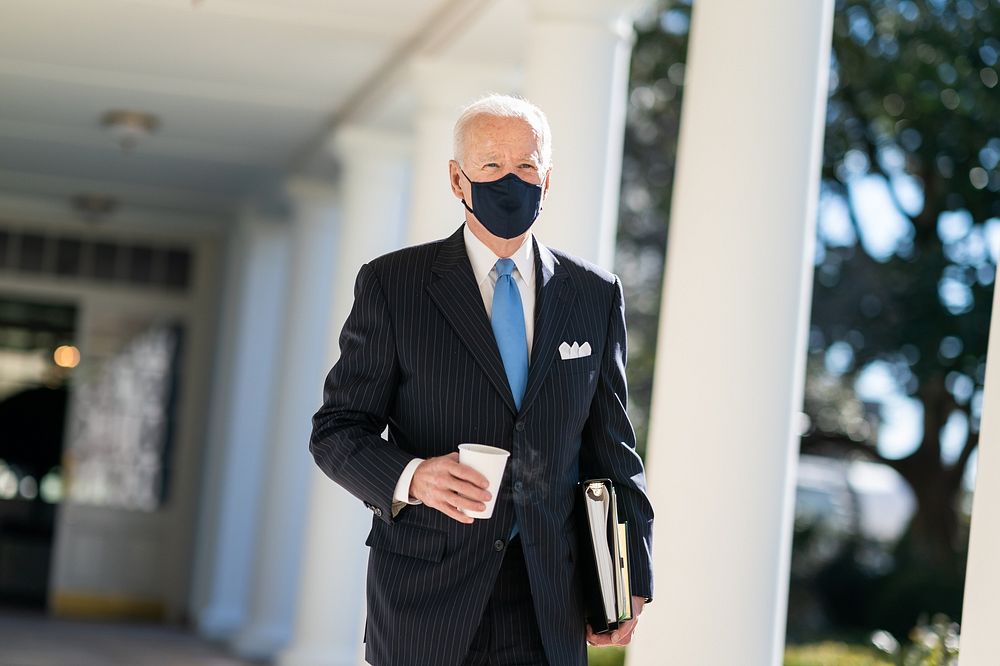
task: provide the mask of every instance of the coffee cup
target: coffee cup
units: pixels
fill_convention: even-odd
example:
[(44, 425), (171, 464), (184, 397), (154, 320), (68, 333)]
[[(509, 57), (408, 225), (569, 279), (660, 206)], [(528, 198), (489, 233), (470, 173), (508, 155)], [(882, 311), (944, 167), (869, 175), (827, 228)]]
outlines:
[(461, 510), (467, 515), (474, 518), (491, 518), (501, 482), (510, 452), (501, 448), (475, 443), (463, 443), (458, 446), (459, 450), (459, 462), (472, 468), (484, 475), (490, 481), (487, 489), (491, 494), (491, 498), (485, 502), (486, 508), (482, 511)]

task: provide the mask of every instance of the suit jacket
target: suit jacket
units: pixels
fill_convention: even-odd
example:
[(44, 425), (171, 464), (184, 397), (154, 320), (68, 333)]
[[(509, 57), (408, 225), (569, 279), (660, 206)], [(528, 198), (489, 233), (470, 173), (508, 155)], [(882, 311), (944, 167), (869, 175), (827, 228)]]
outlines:
[[(513, 521), (518, 519), (534, 605), (546, 654), (552, 666), (584, 666), (587, 662), (583, 603), (575, 564), (578, 555), (573, 512), (576, 484), (583, 477), (610, 477), (615, 484), (621, 516), (629, 522), (631, 593), (652, 598), (651, 546), (653, 511), (646, 494), (644, 471), (626, 411), (626, 343), (622, 286), (616, 275), (535, 241), (536, 285), (536, 323), (526, 390), (520, 411), (516, 410), (499, 352), (466, 251), (461, 226), (449, 238), (388, 253), (362, 266), (357, 277), (354, 305), (340, 336), (341, 356), (326, 376), (322, 405), (313, 417), (309, 450), (324, 473), (362, 501), (374, 513), (368, 541), (366, 659), (375, 666), (450, 666), (461, 664), (493, 588)], [(492, 517), (464, 525), (423, 504), (407, 506), (394, 518), (391, 509), (393, 490), (402, 470), (412, 458), (447, 455), (463, 442), (485, 443), (511, 450)], [(592, 355), (562, 361), (557, 347), (564, 341), (591, 342)], [(388, 424), (388, 441), (380, 435)]]

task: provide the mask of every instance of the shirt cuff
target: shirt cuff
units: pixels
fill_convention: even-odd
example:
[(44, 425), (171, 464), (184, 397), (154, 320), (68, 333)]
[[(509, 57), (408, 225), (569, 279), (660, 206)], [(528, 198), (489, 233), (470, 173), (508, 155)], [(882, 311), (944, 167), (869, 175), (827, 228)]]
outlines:
[(393, 501), (408, 504), (422, 504), (422, 501), (410, 497), (409, 493), (409, 489), (411, 481), (416, 469), (424, 459), (420, 458), (413, 458), (403, 470), (396, 484), (393, 496)]

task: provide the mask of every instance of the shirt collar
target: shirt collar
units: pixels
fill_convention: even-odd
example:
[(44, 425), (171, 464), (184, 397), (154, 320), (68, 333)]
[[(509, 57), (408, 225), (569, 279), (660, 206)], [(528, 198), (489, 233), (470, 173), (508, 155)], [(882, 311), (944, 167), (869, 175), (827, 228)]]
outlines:
[[(477, 284), (481, 284), (489, 275), (500, 257), (471, 232), (468, 224), (466, 222), (463, 233), (466, 248)], [(527, 287), (532, 288), (534, 284), (533, 237), (530, 230), (522, 243), (510, 258), (514, 261), (516, 268)]]

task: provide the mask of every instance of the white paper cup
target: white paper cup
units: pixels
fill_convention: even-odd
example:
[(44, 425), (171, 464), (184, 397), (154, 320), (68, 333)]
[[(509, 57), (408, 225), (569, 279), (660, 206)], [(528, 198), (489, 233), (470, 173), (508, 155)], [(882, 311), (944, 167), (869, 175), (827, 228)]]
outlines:
[(463, 443), (458, 446), (459, 450), (459, 462), (470, 467), (483, 474), (490, 481), (487, 489), (491, 494), (491, 498), (485, 502), (486, 508), (482, 511), (459, 510), (472, 518), (491, 518), (503, 474), (510, 452), (500, 448), (486, 445), (471, 443)]

